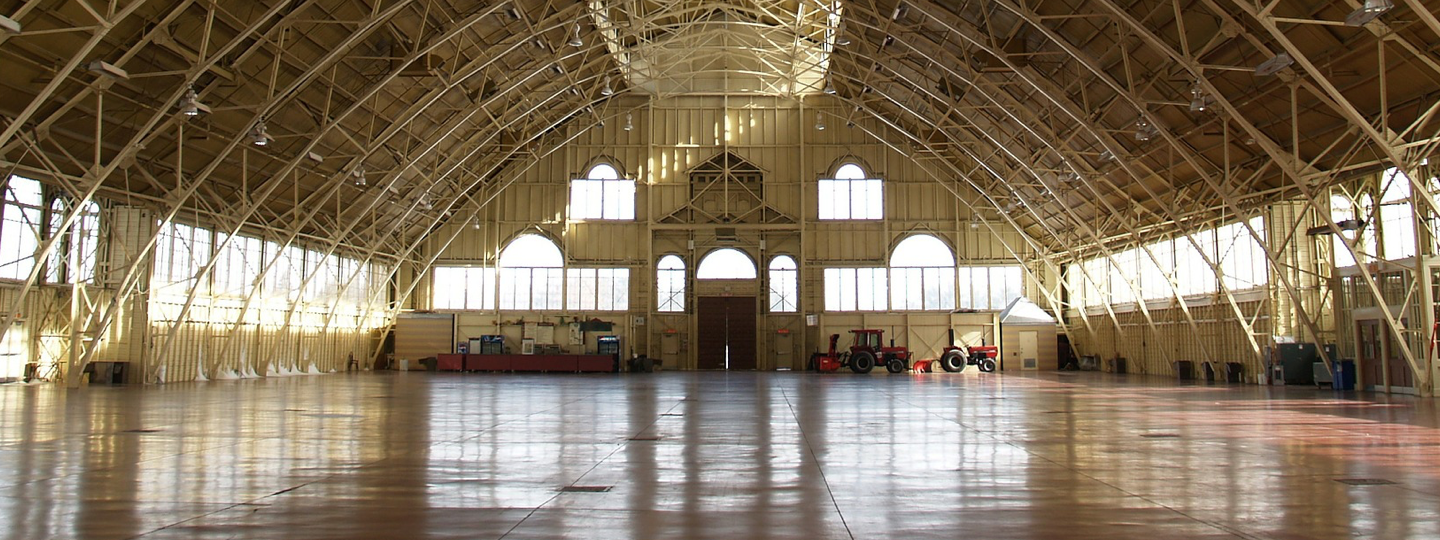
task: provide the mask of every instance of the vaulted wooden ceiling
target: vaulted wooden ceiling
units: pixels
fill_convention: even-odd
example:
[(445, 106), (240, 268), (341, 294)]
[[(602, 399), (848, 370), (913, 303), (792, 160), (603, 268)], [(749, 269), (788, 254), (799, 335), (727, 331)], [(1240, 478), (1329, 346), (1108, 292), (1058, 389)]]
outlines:
[[(492, 195), (518, 163), (563, 142), (563, 133), (600, 121), (597, 109), (611, 100), (700, 94), (812, 95), (831, 89), (855, 114), (882, 120), (903, 151), (945, 164), (980, 217), (1012, 220), (1055, 255), (1085, 246), (1126, 243), (1219, 219), (1248, 216), (1275, 199), (1320, 198), (1322, 187), (1392, 163), (1412, 168), (1435, 152), (1440, 91), (1440, 0), (1402, 0), (1361, 27), (1343, 24), (1362, 4), (1319, 0), (1258, 3), (1241, 0), (988, 0), (980, 1), (622, 0), (465, 2), (456, 0), (116, 0), (0, 1), (0, 13), (23, 26), (19, 34), (0, 31), (0, 167), (55, 179), (75, 195), (137, 200), (235, 225), (250, 223), (402, 255), (455, 208)], [(212, 112), (192, 118), (179, 112), (190, 90)], [(1267, 60), (1282, 67), (1271, 75), (1254, 72)], [(252, 144), (261, 124), (270, 144)], [(1389, 1), (1370, 0), (1377, 13)]]

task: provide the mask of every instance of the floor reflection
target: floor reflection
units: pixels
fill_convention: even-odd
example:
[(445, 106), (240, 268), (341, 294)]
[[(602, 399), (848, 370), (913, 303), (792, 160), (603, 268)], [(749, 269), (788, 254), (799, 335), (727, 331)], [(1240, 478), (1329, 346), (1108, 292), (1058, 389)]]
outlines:
[(643, 376), (400, 374), (345, 375), (123, 388), (0, 387), (0, 534), (0, 539), (61, 538), (1033, 538), (1440, 538), (1440, 437), (1436, 400), (1395, 397), (1360, 398), (1312, 389), (1197, 385), (1095, 374), (854, 376), (795, 373), (663, 373)]

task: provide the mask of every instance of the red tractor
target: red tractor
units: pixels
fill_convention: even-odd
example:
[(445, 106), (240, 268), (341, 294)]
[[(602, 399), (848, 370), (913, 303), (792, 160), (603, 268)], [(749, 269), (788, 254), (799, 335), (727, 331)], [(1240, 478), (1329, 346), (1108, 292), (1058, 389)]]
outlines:
[(873, 329), (850, 330), (855, 336), (855, 341), (847, 352), (837, 352), (838, 334), (831, 335), (828, 354), (816, 353), (812, 355), (811, 362), (813, 368), (823, 372), (832, 372), (847, 366), (854, 372), (861, 374), (869, 373), (878, 363), (883, 362), (889, 373), (901, 373), (910, 370), (911, 352), (905, 347), (897, 347), (892, 344), (887, 347), (883, 345), (883, 330)]
[[(980, 346), (970, 346), (963, 349), (954, 345), (946, 346), (940, 360), (941, 367), (948, 372), (961, 372), (969, 365), (976, 365), (983, 372), (994, 372), (996, 368), (996, 361), (999, 351), (997, 346), (985, 346), (983, 339)], [(950, 332), (950, 343), (954, 344), (954, 333), (953, 328)]]
[(891, 373), (901, 373), (910, 370), (911, 352), (905, 347), (895, 347), (892, 339), (889, 347), (883, 345), (883, 330), (875, 329), (850, 330), (855, 336), (855, 341), (850, 348), (848, 361), (848, 365), (853, 372), (861, 374), (869, 373), (879, 362), (883, 362), (887, 370)]

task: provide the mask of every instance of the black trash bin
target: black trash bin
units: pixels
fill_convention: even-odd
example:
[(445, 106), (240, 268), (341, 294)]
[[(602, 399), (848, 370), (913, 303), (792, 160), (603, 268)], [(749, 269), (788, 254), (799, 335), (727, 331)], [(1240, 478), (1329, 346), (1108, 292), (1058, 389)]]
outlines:
[(1175, 369), (1178, 379), (1182, 381), (1188, 381), (1194, 379), (1193, 361), (1175, 361)]
[(1216, 381), (1216, 372), (1212, 363), (1208, 362), (1202, 362), (1202, 369), (1204, 381), (1208, 383), (1212, 383)]
[(1239, 383), (1243, 382), (1243, 365), (1240, 363), (1234, 362), (1226, 363), (1226, 382), (1233, 383)]

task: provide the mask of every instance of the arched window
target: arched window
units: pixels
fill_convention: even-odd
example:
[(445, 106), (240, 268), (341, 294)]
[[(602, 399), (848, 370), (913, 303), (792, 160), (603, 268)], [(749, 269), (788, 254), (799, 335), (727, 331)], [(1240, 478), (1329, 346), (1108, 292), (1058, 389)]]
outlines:
[(562, 308), (563, 267), (564, 259), (560, 250), (552, 241), (540, 235), (526, 234), (515, 238), (502, 250), (499, 258), (500, 274), (500, 308), (507, 310), (557, 310)]
[(606, 163), (599, 163), (592, 167), (585, 178), (592, 180), (614, 180), (620, 178), (618, 171), (612, 166)]
[(783, 313), (796, 312), (798, 308), (798, 267), (794, 259), (787, 255), (780, 255), (771, 259), (768, 272), (770, 307), (770, 312), (777, 313)]
[(878, 220), (884, 218), (883, 180), (871, 178), (857, 163), (845, 163), (836, 170), (835, 178), (818, 180), (818, 217), (822, 220)]
[(657, 310), (661, 312), (683, 312), (685, 308), (685, 290), (686, 286), (685, 265), (684, 261), (677, 255), (666, 255), (657, 262), (657, 295), (658, 303)]
[(955, 282), (955, 258), (949, 246), (936, 237), (924, 233), (908, 237), (896, 246), (890, 259), (891, 275), (891, 310), (954, 310)]
[(635, 220), (635, 184), (633, 180), (621, 178), (617, 170), (609, 164), (601, 163), (592, 167), (587, 173), (585, 178), (571, 180), (570, 188), (569, 219), (574, 220)]
[(863, 169), (858, 165), (854, 163), (846, 163), (837, 169), (835, 176), (836, 179), (855, 180), (865, 179), (866, 175)]
[(724, 248), (712, 251), (701, 259), (698, 266), (696, 275), (697, 279), (753, 279), (757, 277), (758, 273), (755, 263), (742, 251), (732, 248)]

